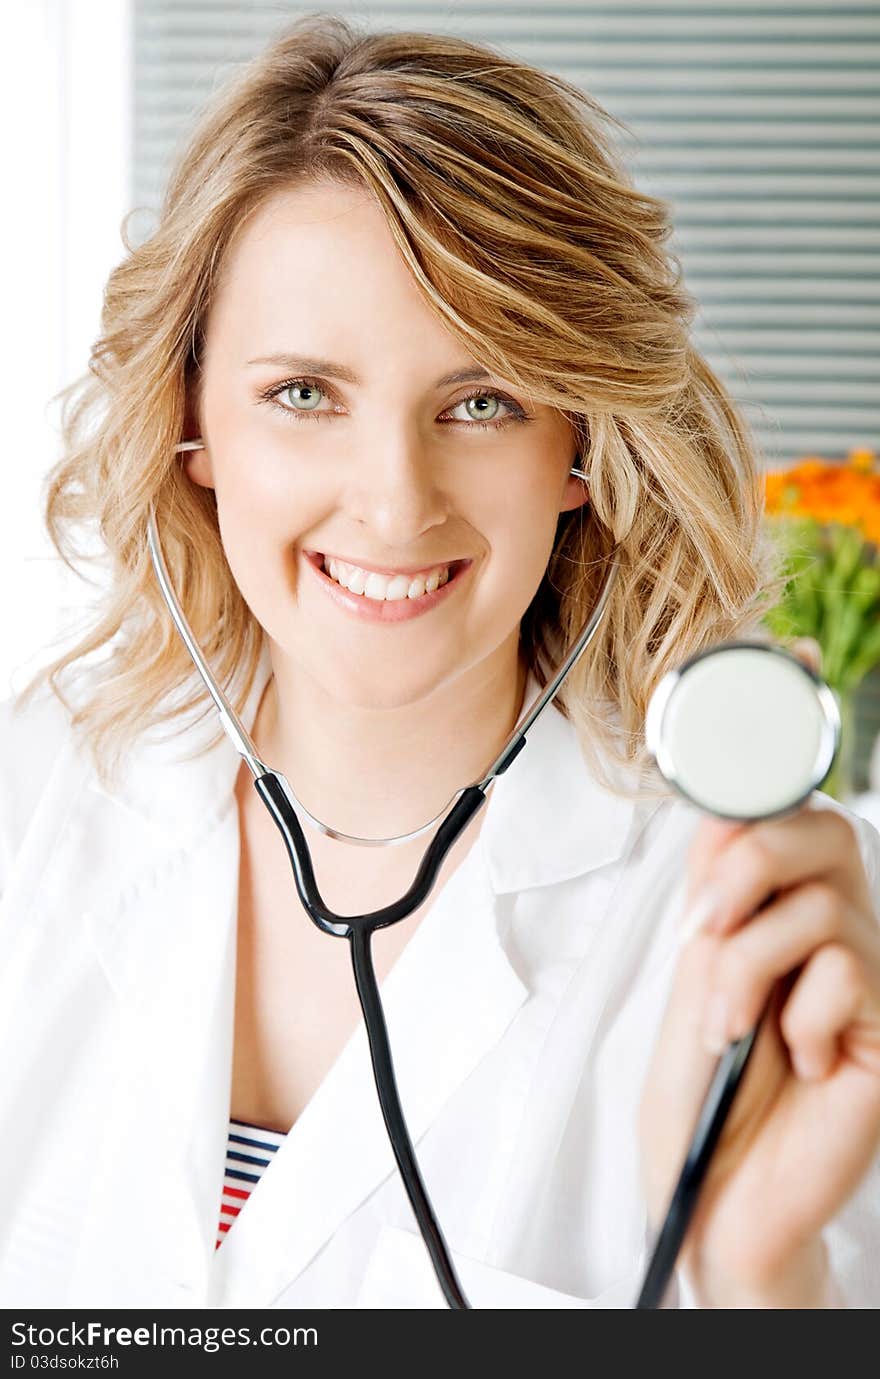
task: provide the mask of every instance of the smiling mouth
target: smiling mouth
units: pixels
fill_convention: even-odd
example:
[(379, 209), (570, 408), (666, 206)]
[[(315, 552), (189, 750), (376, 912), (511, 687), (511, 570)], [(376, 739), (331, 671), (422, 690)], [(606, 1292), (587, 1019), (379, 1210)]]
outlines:
[(307, 552), (308, 558), (329, 578), (352, 594), (377, 602), (389, 602), (418, 599), (437, 590), (453, 580), (458, 572), (472, 562), (464, 559), (425, 568), (417, 573), (383, 572), (361, 566), (318, 552)]

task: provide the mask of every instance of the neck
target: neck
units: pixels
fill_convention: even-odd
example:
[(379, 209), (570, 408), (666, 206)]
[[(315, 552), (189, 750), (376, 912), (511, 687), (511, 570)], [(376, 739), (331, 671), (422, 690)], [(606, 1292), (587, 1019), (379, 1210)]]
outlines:
[[(286, 776), (299, 801), (318, 819), (341, 832), (364, 838), (392, 837), (418, 829), (444, 810), (457, 790), (481, 778), (507, 739), (523, 710), (527, 670), (518, 657), (518, 635), (489, 658), (424, 699), (391, 708), (373, 708), (340, 700), (271, 644), (272, 673), (261, 701), (252, 733), (259, 755)], [(425, 834), (409, 846), (420, 852), (428, 843)], [(358, 852), (397, 853), (408, 845)], [(310, 847), (318, 835), (307, 826)]]

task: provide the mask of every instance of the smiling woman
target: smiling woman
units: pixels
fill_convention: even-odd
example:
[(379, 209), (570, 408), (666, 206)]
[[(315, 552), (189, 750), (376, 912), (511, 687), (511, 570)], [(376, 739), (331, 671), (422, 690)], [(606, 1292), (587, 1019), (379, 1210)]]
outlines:
[[(729, 1026), (805, 962), (805, 982), (757, 1050), (709, 1195), (671, 1289), (671, 1305), (861, 1305), (878, 1290), (880, 1085), (870, 1049), (880, 1017), (880, 839), (820, 810), (749, 839), (703, 838), (693, 876), (727, 875), (731, 937), (691, 936), (681, 959), (678, 926), (696, 817), (659, 777), (644, 742), (646, 705), (664, 674), (717, 641), (752, 634), (781, 580), (761, 531), (756, 454), (745, 420), (689, 338), (694, 305), (667, 250), (669, 207), (634, 188), (613, 148), (606, 112), (573, 85), (457, 37), (357, 31), (339, 18), (314, 14), (293, 25), (212, 98), (173, 170), (155, 233), (112, 271), (88, 374), (65, 396), (63, 456), (49, 478), (45, 520), (61, 554), (76, 563), (80, 535), (96, 536), (108, 570), (92, 626), (0, 712), (0, 880), (4, 958), (0, 968), (0, 1116), (0, 1173), (17, 1188), (0, 1202), (0, 1303), (9, 1306), (460, 1306), (458, 1286), (439, 1290), (409, 1208), (419, 1200), (399, 1144), (407, 1128), (463, 1290), (477, 1307), (631, 1307), (645, 1272), (650, 1233), (713, 1067), (697, 1028), (713, 957), (731, 952)], [(294, 884), (270, 808), (282, 775), (315, 835)], [(387, 1015), (395, 1073), (377, 1076), (385, 1113), (406, 1123), (389, 1150), (360, 1013)], [(169, 584), (227, 703), (220, 723), (162, 596)], [(267, 774), (252, 777), (223, 733), (231, 705)], [(597, 610), (602, 617), (559, 693), (556, 676)], [(827, 1083), (807, 1086), (792, 1057), (821, 1053)], [(445, 858), (433, 885), (412, 885), (426, 848)], [(371, 986), (364, 917), (381, 910)], [(467, 813), (487, 769), (501, 759), (482, 809)], [(299, 901), (320, 890), (323, 930)], [(437, 823), (458, 796), (462, 830)], [(410, 890), (418, 907), (386, 917)]]
[[(319, 178), (267, 198), (228, 251), (204, 325), (200, 368), (189, 398), (185, 430), (204, 444), (182, 458), (188, 479), (214, 492), (225, 557), (247, 604), (270, 640), (274, 675), (264, 712), (274, 725), (269, 748), (291, 779), (298, 779), (319, 817), (343, 817), (343, 831), (363, 835), (407, 833), (435, 815), (461, 782), (479, 774), (486, 752), (508, 732), (522, 699), (518, 629), (550, 560), (560, 514), (578, 508), (588, 499), (584, 484), (569, 474), (577, 450), (573, 428), (559, 410), (534, 400), (527, 389), (468, 360), (417, 287), (374, 198), (358, 189)], [(445, 750), (442, 766), (411, 752), (427, 713)], [(291, 328), (315, 347), (311, 358), (296, 361), (272, 348)], [(351, 772), (363, 783), (355, 799), (339, 800)], [(408, 788), (390, 796), (383, 783), (389, 772)], [(257, 357), (304, 370), (298, 378), (278, 378), (280, 366)], [(341, 344), (349, 350), (345, 361), (334, 365), (316, 355), (339, 356)], [(297, 725), (309, 723), (308, 745)]]
[[(84, 685), (71, 709), (109, 785), (128, 745), (152, 725), (170, 722), (203, 703), (183, 646), (169, 635), (145, 553), (145, 513), (154, 500), (172, 575), (200, 643), (239, 707), (253, 682), (268, 632), (276, 673), (305, 655), (310, 684), (336, 685), (335, 699), (404, 710), (433, 690), (431, 714), (478, 682), (484, 705), (495, 703), (499, 728), (514, 712), (517, 690), (495, 693), (517, 653), (542, 686), (596, 599), (609, 550), (620, 544), (620, 574), (607, 623), (559, 697), (594, 773), (615, 791), (633, 788), (613, 765), (635, 767), (639, 790), (665, 793), (646, 756), (641, 726), (651, 690), (676, 659), (757, 623), (777, 572), (761, 534), (756, 452), (746, 422), (689, 338), (695, 306), (664, 243), (672, 233), (667, 204), (634, 188), (610, 137), (615, 120), (578, 87), (459, 38), (393, 33), (361, 35), (327, 16), (303, 19), (215, 95), (171, 174), (157, 230), (111, 273), (89, 376), (67, 390), (63, 458), (49, 479), (46, 522), (60, 550), (77, 561), (75, 533), (86, 522), (99, 530), (115, 574), (91, 631), (41, 672), (61, 698), (81, 671)], [(335, 555), (349, 566), (394, 570), (470, 559), (467, 582), (428, 619), (404, 620), (392, 647), (369, 640), (390, 620), (338, 619), (319, 584), (302, 582), (304, 549)], [(208, 450), (180, 465), (171, 447), (203, 429)], [(588, 489), (564, 476), (575, 459), (590, 473)], [(88, 656), (107, 649), (100, 676), (88, 675)]]

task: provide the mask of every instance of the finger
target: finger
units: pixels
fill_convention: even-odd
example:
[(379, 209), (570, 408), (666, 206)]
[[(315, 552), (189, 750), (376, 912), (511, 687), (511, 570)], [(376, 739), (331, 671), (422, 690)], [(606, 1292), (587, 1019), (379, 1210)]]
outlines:
[[(864, 1010), (869, 1000), (869, 988), (865, 965), (852, 949), (843, 944), (833, 942), (820, 947), (813, 955), (794, 984), (780, 1016), (780, 1028), (789, 1050), (795, 1073), (803, 1080), (820, 1080), (833, 1070), (840, 1056), (842, 1038)], [(860, 1055), (860, 1061), (868, 1070), (880, 1074), (880, 1032), (873, 1020)]]
[(711, 983), (704, 1010), (704, 1039), (710, 1049), (720, 1049), (729, 1041), (743, 1037), (756, 1023), (776, 982), (810, 959), (815, 950), (833, 941), (844, 942), (848, 928), (848, 904), (833, 887), (820, 880), (790, 889), (760, 911), (748, 924), (720, 939), (714, 960)]
[(750, 826), (741, 822), (718, 819), (711, 816), (705, 816), (700, 820), (692, 839), (687, 862), (688, 896), (691, 900), (705, 888), (706, 878), (716, 859), (735, 837)]
[(727, 934), (751, 917), (775, 891), (821, 878), (834, 885), (852, 906), (869, 914), (872, 904), (855, 830), (845, 816), (829, 808), (806, 806), (788, 816), (756, 822), (733, 839), (713, 860), (706, 874), (706, 884), (711, 885), (716, 896), (715, 912), (705, 921), (708, 931)]

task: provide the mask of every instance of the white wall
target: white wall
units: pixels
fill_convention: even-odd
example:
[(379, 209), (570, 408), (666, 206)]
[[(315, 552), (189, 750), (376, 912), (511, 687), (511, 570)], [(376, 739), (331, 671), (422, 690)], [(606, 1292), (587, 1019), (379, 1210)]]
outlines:
[(87, 369), (90, 346), (98, 332), (103, 286), (110, 268), (124, 256), (120, 225), (131, 203), (131, 21), (129, 0), (29, 0), (29, 4), (4, 6), (0, 23), (0, 111), (3, 132), (4, 212), (0, 219), (5, 308), (0, 374), (4, 436), (3, 501), (0, 505), (0, 580), (3, 636), (0, 640), (0, 699), (25, 683), (34, 669), (51, 659), (53, 638), (68, 635), (81, 616), (91, 591), (60, 564), (42, 530), (41, 503), (44, 476), (58, 454), (58, 407), (48, 404), (53, 394)]

